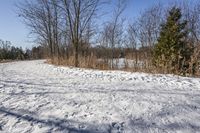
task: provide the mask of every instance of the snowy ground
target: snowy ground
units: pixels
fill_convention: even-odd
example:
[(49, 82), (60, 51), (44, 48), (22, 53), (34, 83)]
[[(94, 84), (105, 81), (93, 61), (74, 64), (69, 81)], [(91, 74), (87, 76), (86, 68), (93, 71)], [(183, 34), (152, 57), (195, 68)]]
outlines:
[(138, 61), (137, 64), (135, 60), (134, 60), (122, 58), (118, 58), (120, 59), (114, 59), (113, 62), (115, 68), (120, 69), (127, 68), (125, 67), (132, 68), (136, 67), (139, 68), (143, 68), (145, 65), (143, 61)]
[(172, 132), (200, 132), (200, 79), (196, 78), (186, 78), (169, 75), (150, 75), (142, 73), (133, 73), (117, 71), (109, 71), (87, 70), (83, 69), (58, 67), (46, 64), (42, 60), (38, 61), (29, 61), (8, 63), (0, 64), (0, 132), (5, 133), (27, 133), (31, 132), (38, 133), (54, 132), (85, 133), (129, 133), (140, 132), (144, 133), (153, 132)]
[[(113, 66), (115, 69), (131, 68), (136, 68), (134, 67), (141, 68), (145, 67), (145, 65), (144, 61), (137, 61), (137, 64), (135, 60), (128, 59), (122, 58), (116, 58), (115, 60), (114, 58), (112, 63), (112, 60), (110, 60), (108, 62), (111, 68), (111, 64), (113, 63)], [(104, 60), (103, 59), (99, 59), (97, 60), (101, 63), (103, 63)]]

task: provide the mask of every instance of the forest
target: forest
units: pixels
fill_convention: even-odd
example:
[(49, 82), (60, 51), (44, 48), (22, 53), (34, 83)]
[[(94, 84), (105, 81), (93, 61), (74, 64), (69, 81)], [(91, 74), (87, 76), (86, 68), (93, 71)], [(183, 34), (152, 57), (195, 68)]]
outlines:
[[(159, 3), (145, 9), (135, 18), (131, 18), (128, 16), (124, 16), (123, 14), (127, 6), (127, 1), (121, 0), (117, 0), (116, 4), (110, 9), (107, 11), (102, 7), (109, 6), (112, 2), (100, 0), (44, 0), (38, 0), (30, 1), (26, 0), (25, 2), (17, 4), (18, 12), (19, 16), (30, 29), (32, 34), (35, 38), (35, 42), (38, 46), (35, 50), (34, 58), (44, 58), (48, 59), (49, 63), (60, 65), (100, 69), (121, 69), (131, 71), (138, 71), (154, 73), (171, 73), (181, 75), (199, 75), (199, 70), (200, 46), (199, 42), (200, 36), (200, 2), (176, 2), (166, 5)], [(109, 18), (106, 18), (106, 14), (111, 10)], [(26, 58), (24, 54), (23, 57), (18, 57), (18, 55), (14, 58)], [(14, 57), (8, 57), (12, 59)]]
[(31, 48), (33, 49), (27, 49), (25, 50), (21, 48), (23, 47), (17, 47), (13, 45), (10, 41), (4, 41), (0, 39), (0, 62), (5, 62), (15, 60), (28, 60), (37, 59), (41, 59), (45, 58), (42, 56), (44, 55), (43, 52), (43, 48), (40, 46), (35, 46)]

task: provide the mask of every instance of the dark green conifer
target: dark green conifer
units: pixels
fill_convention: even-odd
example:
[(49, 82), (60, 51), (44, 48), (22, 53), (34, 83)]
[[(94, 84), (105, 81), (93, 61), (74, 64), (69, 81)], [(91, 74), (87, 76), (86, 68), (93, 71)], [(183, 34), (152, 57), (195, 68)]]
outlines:
[(166, 72), (177, 73), (182, 73), (186, 70), (187, 66), (187, 63), (190, 58), (190, 49), (187, 44), (187, 39), (188, 33), (186, 28), (187, 22), (187, 21), (180, 19), (182, 18), (181, 9), (174, 7), (169, 11), (169, 14), (166, 23), (164, 23), (161, 27), (160, 37), (159, 37), (158, 41), (153, 50), (153, 64), (159, 68), (163, 69), (161, 70), (166, 70)]

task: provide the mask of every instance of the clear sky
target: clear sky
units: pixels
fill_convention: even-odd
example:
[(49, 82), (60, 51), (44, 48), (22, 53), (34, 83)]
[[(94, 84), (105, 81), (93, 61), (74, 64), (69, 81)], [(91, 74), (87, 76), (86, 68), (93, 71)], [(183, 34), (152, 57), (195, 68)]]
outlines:
[[(18, 17), (17, 13), (17, 9), (15, 5), (18, 2), (23, 2), (23, 0), (0, 0), (0, 39), (5, 40), (11, 41), (13, 45), (17, 46), (21, 46), (24, 48), (29, 48), (33, 46), (33, 42), (32, 44), (31, 41), (28, 28), (23, 24), (22, 20)], [(166, 4), (176, 1), (174, 0), (129, 0), (129, 3), (127, 8), (124, 14), (125, 14), (125, 16), (129, 18), (133, 18), (137, 16), (140, 12), (146, 8), (151, 6), (156, 3), (161, 3)], [(179, 2), (184, 1), (196, 1), (194, 0), (175, 0)], [(116, 1), (117, 0), (113, 0), (115, 4)]]
[(16, 2), (23, 1), (21, 0), (0, 0), (0, 39), (5, 40), (11, 41), (13, 45), (17, 46), (21, 46), (24, 48), (28, 47), (29, 48), (34, 44), (29, 42), (31, 40), (27, 37), (29, 36), (29, 32), (25, 25), (23, 24), (21, 19), (18, 16), (16, 12), (17, 12), (17, 10), (16, 5), (15, 7)]

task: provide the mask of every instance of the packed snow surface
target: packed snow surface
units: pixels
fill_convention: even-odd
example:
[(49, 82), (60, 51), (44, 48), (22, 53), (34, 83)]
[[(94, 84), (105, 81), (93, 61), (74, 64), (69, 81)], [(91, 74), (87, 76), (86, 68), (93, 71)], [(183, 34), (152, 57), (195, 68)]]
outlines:
[(170, 75), (157, 75), (141, 73), (136, 73), (117, 71), (104, 71), (83, 69), (67, 67), (60, 67), (46, 64), (44, 60), (38, 60), (36, 61), (27, 61), (7, 63), (0, 64), (0, 132), (5, 133), (55, 133), (126, 133), (140, 133), (181, 132), (200, 132), (200, 78), (187, 78)]

